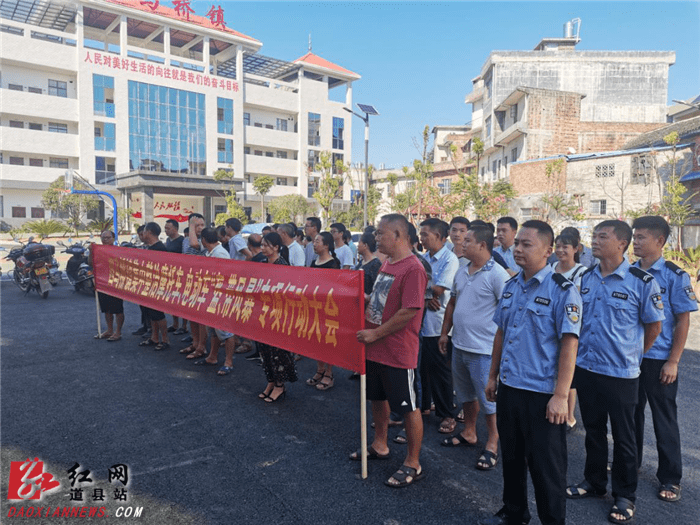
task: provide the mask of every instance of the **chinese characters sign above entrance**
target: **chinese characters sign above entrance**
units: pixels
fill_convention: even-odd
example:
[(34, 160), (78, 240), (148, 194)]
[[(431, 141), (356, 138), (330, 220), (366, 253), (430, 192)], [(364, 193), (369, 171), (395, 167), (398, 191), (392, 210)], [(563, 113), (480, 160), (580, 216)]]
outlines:
[(123, 58), (117, 55), (105, 53), (87, 51), (84, 61), (105, 68), (116, 69), (138, 73), (156, 78), (160, 78), (228, 91), (238, 92), (239, 86), (237, 82), (231, 80), (187, 70), (177, 67), (172, 67), (129, 58)]
[(100, 291), (160, 311), (233, 333), (238, 335), (364, 374), (364, 346), (357, 341), (356, 333), (364, 328), (364, 279), (362, 271), (323, 270), (227, 260), (103, 245), (93, 245), (96, 288)]

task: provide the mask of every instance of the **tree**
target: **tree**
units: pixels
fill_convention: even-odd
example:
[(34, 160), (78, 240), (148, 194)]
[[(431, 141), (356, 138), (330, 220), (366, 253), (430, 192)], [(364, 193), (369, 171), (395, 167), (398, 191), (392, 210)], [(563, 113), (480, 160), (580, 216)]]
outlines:
[(41, 239), (48, 238), (51, 234), (65, 232), (66, 228), (65, 224), (57, 220), (50, 219), (48, 220), (42, 219), (28, 222), (24, 226), (24, 230), (37, 234)]
[(476, 171), (478, 175), (480, 159), (483, 154), (485, 149), (484, 142), (478, 137), (474, 137), (472, 140), (472, 145), (471, 149), (472, 153), (472, 156), (476, 157)]
[(423, 212), (422, 208), (424, 196), (426, 195), (426, 185), (431, 186), (430, 182), (432, 178), (433, 170), (433, 165), (428, 156), (429, 151), (430, 129), (426, 124), (422, 134), (422, 150), (415, 141), (415, 144), (421, 154), (421, 159), (416, 159), (413, 164), (414, 176), (417, 188), (417, 220), (421, 221)]
[[(65, 193), (65, 177), (61, 176), (54, 180), (44, 192), (42, 196), (42, 206), (57, 215), (62, 214), (67, 215), (66, 222), (69, 228), (73, 229), (77, 237), (83, 219), (89, 211), (97, 209), (99, 205), (99, 200), (96, 196), (90, 195)], [(74, 188), (80, 190), (85, 190), (90, 189), (78, 179), (74, 181)]]
[[(412, 212), (418, 201), (418, 189), (415, 180), (415, 173), (409, 171), (409, 168), (404, 166), (402, 169), (404, 178), (406, 181), (406, 185), (404, 191), (394, 195), (392, 202), (392, 210), (406, 216), (411, 220)], [(398, 180), (398, 176), (396, 176), (396, 180)]]
[(227, 212), (217, 214), (214, 221), (216, 226), (224, 225), (226, 220), (230, 218), (236, 218), (245, 223), (248, 218), (243, 208), (236, 197), (236, 190), (233, 179), (234, 175), (233, 169), (219, 169), (214, 172), (213, 178), (222, 184), (222, 190), (217, 193), (225, 199), (227, 206)]
[[(361, 198), (351, 203), (349, 210), (339, 213), (337, 217), (338, 221), (346, 225), (346, 227), (362, 228), (364, 220), (364, 203)], [(377, 189), (375, 185), (370, 185), (368, 191), (367, 214), (368, 224), (373, 224), (378, 214), (378, 210), (381, 199), (381, 192)]]
[(684, 184), (680, 182), (683, 165), (679, 165), (683, 159), (678, 157), (677, 152), (677, 146), (680, 140), (678, 132), (673, 132), (662, 138), (666, 144), (672, 146), (671, 155), (668, 159), (671, 169), (671, 173), (665, 184), (665, 192), (661, 204), (661, 211), (668, 219), (669, 224), (676, 230), (677, 249), (682, 250), (681, 233), (681, 229), (692, 212), (692, 206), (690, 202), (695, 193), (685, 197), (687, 190)]
[(310, 215), (313, 208), (303, 196), (296, 194), (290, 194), (273, 199), (269, 205), (269, 210), (273, 221), (278, 223), (289, 222), (294, 222), (298, 224), (302, 223), (306, 216)]
[(342, 192), (343, 184), (347, 181), (352, 182), (348, 175), (348, 167), (342, 161), (338, 160), (333, 165), (331, 152), (324, 151), (319, 154), (319, 160), (315, 166), (315, 170), (320, 172), (318, 191), (314, 192), (313, 197), (318, 203), (322, 210), (323, 222), (327, 224), (331, 217), (332, 204), (334, 200), (342, 197)]
[(265, 215), (264, 197), (271, 189), (275, 182), (272, 176), (265, 175), (254, 178), (253, 185), (254, 190), (261, 198), (261, 217), (260, 222), (265, 222), (266, 214)]
[(547, 179), (547, 189), (540, 199), (543, 204), (543, 208), (539, 212), (540, 219), (548, 222), (554, 227), (561, 222), (574, 220), (575, 221), (582, 220), (586, 217), (583, 211), (581, 204), (562, 190), (563, 184), (562, 175), (566, 162), (564, 158), (559, 158), (549, 162), (545, 166), (545, 172)]

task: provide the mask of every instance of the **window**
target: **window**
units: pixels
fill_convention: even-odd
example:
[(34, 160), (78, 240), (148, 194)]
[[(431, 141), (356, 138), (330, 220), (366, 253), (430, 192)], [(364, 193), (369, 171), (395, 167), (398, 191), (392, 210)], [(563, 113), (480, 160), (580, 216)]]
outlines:
[(97, 184), (115, 185), (116, 183), (115, 158), (95, 157), (95, 175)]
[(485, 167), (482, 167), (481, 170), (481, 176), (483, 182), (485, 175)]
[[(333, 153), (332, 156), (333, 173), (337, 175), (338, 175), (342, 174), (341, 170), (339, 170), (337, 165), (338, 161), (343, 164), (344, 159), (344, 155), (342, 154)], [(341, 185), (342, 187), (342, 183), (341, 181)]]
[(605, 215), (607, 212), (607, 200), (590, 200), (590, 215)]
[(61, 97), (67, 97), (67, 82), (49, 79), (48, 81), (49, 87), (49, 95)]
[(105, 123), (95, 122), (95, 150), (102, 151), (115, 151), (116, 147), (115, 136), (115, 124), (111, 123)]
[(50, 157), (49, 161), (50, 167), (54, 168), (58, 168), (67, 169), (69, 166), (69, 162), (68, 158), (58, 158)]
[(408, 181), (406, 181), (406, 190), (411, 190), (415, 188), (416, 182), (412, 180)]
[(288, 185), (288, 181), (287, 178), (283, 177), (277, 177), (276, 180), (276, 184), (282, 186), (286, 186)]
[(451, 179), (445, 179), (437, 186), (441, 189), (440, 190), (441, 195), (446, 195), (450, 193), (451, 189)]
[(14, 128), (24, 128), (24, 122), (20, 121), (9, 120), (9, 127)]
[(491, 118), (490, 116), (485, 120), (486, 136), (487, 138), (491, 136)]
[(248, 112), (244, 113), (244, 125), (246, 126), (250, 126), (250, 113), (246, 113)]
[(9, 160), (9, 164), (12, 165), (24, 165), (24, 158), (22, 157), (16, 157), (10, 156)]
[(218, 138), (218, 163), (233, 163), (233, 139), (226, 139)]
[(287, 153), (286, 151), (277, 151), (276, 153), (276, 157), (279, 158), (286, 159), (288, 158)]
[(312, 172), (316, 171), (316, 166), (319, 162), (319, 152), (317, 151), (312, 150), (308, 150), (308, 155), (307, 159), (308, 167), (309, 171)]
[(287, 120), (278, 118), (276, 120), (276, 129), (280, 131), (284, 131), (286, 132), (288, 130), (287, 125)]
[(516, 162), (517, 161), (518, 149), (517, 147), (511, 150), (511, 156), (512, 162)]
[(261, 128), (263, 127), (262, 123), (258, 122), (255, 122), (254, 125), (254, 127)]
[(265, 127), (267, 129), (274, 129), (274, 126), (270, 124), (265, 124), (264, 128)]
[(244, 154), (250, 154), (250, 147), (246, 146), (245, 148), (244, 146)]
[(532, 208), (521, 208), (521, 220), (522, 222), (533, 219), (532, 218)]
[(254, 153), (255, 156), (263, 156), (263, 152), (260, 150), (255, 150)]
[(217, 98), (217, 109), (218, 133), (232, 135), (233, 133), (233, 99)]
[(495, 111), (495, 115), (498, 126), (498, 130), (496, 131), (503, 131), (505, 128), (505, 111)]
[(273, 152), (269, 151), (266, 151), (265, 154), (266, 157), (272, 157), (274, 156)]
[(494, 180), (494, 181), (498, 179), (498, 165), (496, 160), (492, 161), (492, 180)]
[(595, 176), (598, 178), (606, 178), (615, 176), (615, 164), (609, 164), (607, 165), (597, 165), (595, 168)]
[(67, 133), (67, 126), (66, 124), (56, 123), (49, 122), (48, 127), (48, 131), (50, 132), (63, 133)]
[(649, 155), (640, 155), (636, 156), (633, 156), (631, 160), (631, 184), (642, 184), (646, 185), (651, 182), (652, 170), (652, 157)]
[(214, 218), (218, 215), (223, 213), (227, 213), (227, 206), (225, 205), (214, 205)]
[(321, 118), (320, 114), (312, 113), (308, 113), (308, 145), (313, 146), (320, 146), (320, 128)]
[[(93, 74), (93, 98), (94, 114), (113, 118), (115, 117), (114, 94), (114, 78), (107, 76)], [(145, 105), (145, 96), (143, 102)]]
[(32, 86), (28, 87), (28, 92), (38, 94), (42, 94), (42, 89), (37, 87), (30, 87)]
[(31, 207), (31, 218), (38, 219), (43, 219), (45, 216), (45, 212), (44, 208)]
[(344, 149), (344, 142), (343, 138), (344, 126), (344, 118), (333, 117), (333, 136), (332, 145), (333, 149)]
[(23, 91), (24, 89), (22, 85), (12, 84), (8, 84), (8, 89), (18, 91)]
[(43, 167), (43, 159), (34, 158), (30, 158), (29, 161), (29, 166), (38, 167)]
[(37, 130), (41, 131), (43, 127), (42, 124), (36, 123), (30, 123), (32, 122), (28, 123), (28, 128), (31, 130)]
[(26, 208), (24, 207), (12, 207), (12, 217), (15, 218), (26, 218)]
[(517, 122), (518, 118), (518, 105), (517, 103), (510, 107), (510, 118), (514, 121), (512, 122)]

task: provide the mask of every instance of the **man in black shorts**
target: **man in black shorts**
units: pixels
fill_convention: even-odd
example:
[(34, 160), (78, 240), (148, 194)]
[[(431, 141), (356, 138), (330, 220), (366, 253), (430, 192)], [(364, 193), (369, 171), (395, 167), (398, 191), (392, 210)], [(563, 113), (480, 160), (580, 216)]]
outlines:
[[(106, 331), (99, 335), (95, 336), (96, 339), (106, 339), (109, 343), (121, 340), (121, 330), (124, 323), (124, 312), (122, 299), (98, 292), (100, 309), (104, 314), (107, 327)], [(107, 230), (100, 234), (101, 241), (103, 245), (114, 245), (115, 241), (115, 236), (113, 232)], [(114, 327), (114, 321), (116, 317), (116, 330)]]
[[(151, 337), (139, 343), (139, 346), (154, 346), (156, 350), (164, 350), (170, 347), (167, 329), (167, 321), (163, 312), (152, 309), (148, 307), (144, 307), (144, 311), (151, 325), (152, 333)], [(145, 225), (143, 236), (145, 244), (149, 250), (162, 251), (167, 251), (166, 247), (158, 238), (161, 232), (160, 226), (154, 222), (150, 222)]]
[[(366, 345), (367, 396), (372, 402), (372, 413), (375, 426), (375, 435), (372, 444), (368, 449), (368, 459), (386, 459), (390, 456), (387, 443), (388, 427), (391, 411), (403, 416), (407, 433), (408, 453), (401, 467), (384, 484), (395, 488), (406, 487), (424, 476), (419, 460), (423, 431), (422, 419), (418, 405), (415, 381), (419, 347), (418, 335), (420, 330), (427, 279), (426, 273), (421, 263), (412, 253), (409, 235), (409, 223), (403, 215), (392, 214), (383, 216), (376, 231), (377, 248), (389, 258), (382, 264), (366, 309), (367, 329), (357, 332), (357, 340)], [(359, 452), (349, 456), (354, 460), (362, 459)]]

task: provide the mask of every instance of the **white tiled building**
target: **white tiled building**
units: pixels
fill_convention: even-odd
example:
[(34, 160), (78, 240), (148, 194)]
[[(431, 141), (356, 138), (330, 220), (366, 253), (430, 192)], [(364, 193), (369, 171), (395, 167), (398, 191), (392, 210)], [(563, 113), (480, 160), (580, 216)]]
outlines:
[[(253, 190), (252, 181), (259, 175), (272, 175), (277, 182), (265, 200), (290, 193), (310, 197), (318, 180), (312, 168), (321, 151), (330, 151), (335, 159), (350, 163), (352, 117), (342, 107), (352, 107), (352, 83), (361, 77), (310, 52), (291, 63), (259, 54), (262, 42), (222, 25), (222, 13), (195, 14), (185, 3), (131, 0), (32, 1), (0, 0), (0, 220), (8, 225), (51, 215), (41, 207), (41, 193), (53, 181), (71, 168), (98, 189), (114, 194), (119, 206), (132, 207), (143, 220), (181, 218), (195, 210), (211, 220), (226, 207), (212, 174), (219, 169), (232, 169), (240, 203), (259, 218), (260, 197)], [(342, 200), (350, 200), (349, 185)]]

